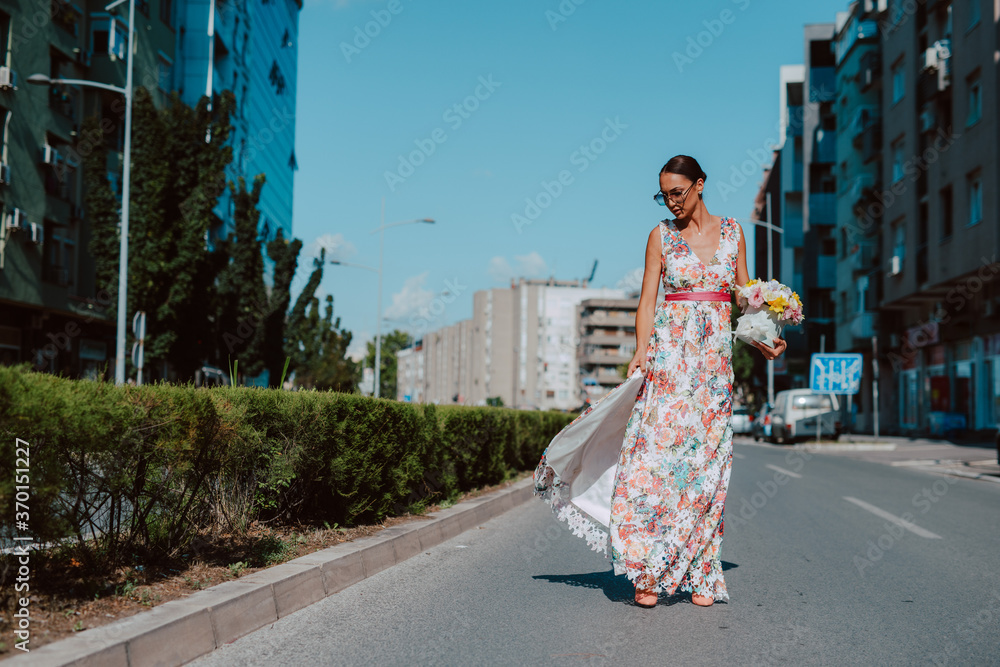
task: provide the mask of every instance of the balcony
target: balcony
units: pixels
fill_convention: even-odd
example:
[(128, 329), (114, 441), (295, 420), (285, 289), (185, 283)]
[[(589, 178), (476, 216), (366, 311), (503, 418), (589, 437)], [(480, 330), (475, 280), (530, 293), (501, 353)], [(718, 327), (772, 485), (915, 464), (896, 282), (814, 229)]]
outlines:
[(609, 345), (618, 346), (628, 344), (634, 340), (634, 333), (626, 333), (623, 329), (619, 335), (611, 334), (585, 334), (582, 339), (583, 345)]
[(855, 147), (860, 149), (862, 146), (864, 133), (867, 128), (880, 122), (878, 107), (874, 105), (865, 105), (857, 108), (852, 118), (850, 125), (850, 130), (852, 138), (852, 142)]
[(787, 137), (801, 137), (803, 133), (803, 124), (804, 113), (801, 105), (787, 107), (788, 115), (788, 122), (786, 131)]
[(836, 97), (836, 67), (812, 67), (809, 72), (809, 102), (828, 102), (835, 101)]
[(866, 274), (873, 270), (876, 266), (876, 246), (871, 243), (861, 243), (856, 245), (854, 251), (848, 255), (847, 262), (854, 274)]
[(865, 128), (861, 135), (861, 155), (864, 163), (868, 163), (880, 156), (882, 152), (882, 124), (881, 119), (877, 119)]
[(874, 174), (862, 174), (852, 181), (847, 193), (848, 199), (855, 208), (865, 206), (868, 202), (876, 181)]
[(837, 134), (835, 130), (829, 130), (817, 129), (813, 146), (812, 163), (835, 163), (837, 160), (836, 148)]
[(612, 352), (593, 351), (582, 355), (579, 359), (580, 365), (616, 366), (630, 362), (633, 355), (623, 354), (617, 351)]
[(836, 287), (837, 279), (837, 261), (835, 255), (819, 255), (817, 259), (817, 281), (815, 287), (822, 289), (832, 289)]
[(830, 225), (834, 224), (836, 220), (836, 193), (810, 193), (809, 198), (809, 224)]
[(860, 339), (869, 339), (875, 335), (875, 313), (867, 310), (866, 312), (856, 313), (850, 324), (850, 330), (853, 337)]
[(866, 91), (873, 85), (881, 79), (881, 52), (877, 47), (866, 52), (861, 56), (859, 64), (859, 86), (862, 91)]
[(616, 369), (601, 368), (595, 373), (581, 375), (581, 380), (584, 385), (616, 385), (621, 383), (623, 379)]
[(605, 312), (596, 312), (591, 314), (582, 316), (580, 319), (581, 325), (586, 326), (616, 327), (634, 327), (635, 323), (635, 314), (615, 315), (611, 315)]

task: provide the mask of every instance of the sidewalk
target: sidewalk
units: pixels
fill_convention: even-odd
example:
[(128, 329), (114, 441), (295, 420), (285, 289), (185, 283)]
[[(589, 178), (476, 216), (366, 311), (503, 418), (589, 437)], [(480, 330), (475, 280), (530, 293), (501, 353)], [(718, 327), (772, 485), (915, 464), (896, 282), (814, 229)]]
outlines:
[(102, 667), (170, 666), (184, 664), (292, 613), (473, 528), (527, 501), (533, 495), (533, 479), (528, 477), (505, 488), (458, 503), (451, 507), (383, 530), (373, 536), (343, 543), (155, 607), (150, 610), (4, 660), (3, 667), (52, 667), (92, 665)]
[(803, 449), (895, 466), (905, 466), (937, 473), (953, 475), (995, 482), (1000, 482), (1000, 468), (994, 443), (957, 443), (950, 440), (896, 436), (880, 436), (877, 441), (873, 436), (862, 434), (842, 435), (838, 441), (821, 441), (817, 444), (815, 440), (799, 441), (793, 445), (773, 445), (764, 442), (754, 443), (748, 438), (741, 437), (737, 442), (781, 448)]

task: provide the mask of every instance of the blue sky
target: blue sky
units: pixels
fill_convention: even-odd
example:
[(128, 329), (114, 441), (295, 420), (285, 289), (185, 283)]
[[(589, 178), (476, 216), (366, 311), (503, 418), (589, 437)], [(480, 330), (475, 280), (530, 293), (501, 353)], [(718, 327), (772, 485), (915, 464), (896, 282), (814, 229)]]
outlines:
[[(613, 2), (609, 0), (511, 0), (495, 3), (414, 0), (307, 0), (300, 19), (293, 234), (305, 243), (292, 298), (303, 285), (321, 244), (337, 259), (372, 266), (378, 265), (378, 224), (383, 197), (386, 223), (429, 217), (437, 223), (400, 226), (386, 231), (382, 329), (431, 330), (471, 316), (474, 291), (507, 285), (514, 276), (582, 278), (599, 262), (592, 285), (614, 287), (643, 263), (645, 238), (667, 211), (653, 203), (660, 167), (675, 153), (695, 156), (709, 175), (704, 196), (710, 213), (749, 218), (761, 170), (739, 185), (732, 172), (778, 139), (778, 66), (802, 63), (803, 24), (832, 22), (847, 1), (706, 0), (699, 2)], [(335, 314), (360, 344), (375, 335), (377, 274), (345, 266), (327, 266), (320, 290), (334, 296)]]

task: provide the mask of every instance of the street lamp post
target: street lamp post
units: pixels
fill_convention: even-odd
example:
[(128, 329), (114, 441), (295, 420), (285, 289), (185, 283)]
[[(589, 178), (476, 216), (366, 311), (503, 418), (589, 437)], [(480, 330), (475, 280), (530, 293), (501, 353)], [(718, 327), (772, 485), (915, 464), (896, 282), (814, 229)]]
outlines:
[[(772, 224), (771, 205), (771, 197), (770, 193), (766, 193), (767, 220), (763, 221), (751, 219), (745, 220), (753, 225), (765, 227), (768, 231), (767, 236), (767, 276), (769, 280), (773, 277), (773, 251), (772, 232), (783, 234), (784, 230)], [(774, 360), (767, 360), (767, 381), (768, 403), (773, 405), (774, 401)]]
[(403, 225), (421, 223), (433, 224), (435, 219), (427, 218), (415, 219), (385, 224), (385, 200), (383, 196), (381, 204), (380, 226), (370, 233), (379, 233), (379, 264), (377, 269), (372, 267), (344, 262), (331, 260), (332, 264), (348, 266), (374, 271), (378, 274), (377, 314), (376, 331), (375, 370), (373, 397), (380, 398), (381, 337), (382, 315), (382, 303), (384, 256), (384, 231), (389, 228)]
[[(122, 188), (123, 186), (120, 234), (120, 256), (117, 324), (116, 361), (116, 384), (125, 384), (125, 340), (127, 309), (128, 230), (129, 226), (131, 142), (133, 84), (133, 66), (135, 54), (134, 33), (134, 22), (135, 0), (129, 0), (129, 30), (127, 62), (126, 84), (124, 88), (104, 83), (73, 79), (54, 79), (42, 74), (36, 74), (28, 77), (27, 81), (32, 84), (47, 85), (54, 83), (61, 83), (105, 89), (124, 95), (126, 103), (125, 116), (123, 169)], [(127, 0), (116, 0), (104, 8), (109, 11)]]

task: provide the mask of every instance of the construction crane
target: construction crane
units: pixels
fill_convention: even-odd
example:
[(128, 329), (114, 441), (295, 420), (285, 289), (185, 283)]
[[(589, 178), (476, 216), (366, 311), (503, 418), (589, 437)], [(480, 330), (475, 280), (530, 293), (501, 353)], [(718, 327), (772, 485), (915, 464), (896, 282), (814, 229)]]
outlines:
[(591, 272), (588, 278), (584, 282), (585, 286), (589, 285), (592, 281), (594, 277), (598, 263), (598, 259), (595, 259), (593, 265)]

